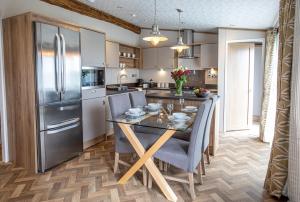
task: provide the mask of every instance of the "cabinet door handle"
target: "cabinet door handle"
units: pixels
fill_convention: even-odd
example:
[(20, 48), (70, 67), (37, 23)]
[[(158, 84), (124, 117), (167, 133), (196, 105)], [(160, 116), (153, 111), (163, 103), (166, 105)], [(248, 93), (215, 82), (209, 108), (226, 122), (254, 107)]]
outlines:
[(105, 105), (105, 101), (103, 101), (103, 105)]

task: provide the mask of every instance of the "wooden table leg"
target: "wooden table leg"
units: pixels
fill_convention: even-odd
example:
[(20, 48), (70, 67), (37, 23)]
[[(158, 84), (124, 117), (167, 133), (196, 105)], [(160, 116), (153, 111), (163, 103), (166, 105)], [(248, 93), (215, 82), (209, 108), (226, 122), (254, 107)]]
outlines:
[[(149, 172), (153, 177), (153, 178), (164, 194), (168, 200), (173, 201), (177, 201), (177, 197), (165, 179), (160, 172), (151, 158), (146, 159), (147, 156), (152, 153), (155, 149), (154, 147), (151, 151), (141, 162), (145, 162), (144, 163)], [(128, 124), (118, 123), (120, 124), (118, 124), (133, 147), (141, 159), (143, 157), (145, 153), (145, 149), (136, 136)], [(168, 134), (165, 138), (167, 138), (167, 136), (171, 136), (169, 138), (173, 135), (171, 132), (167, 132), (163, 135)], [(119, 181), (119, 184), (123, 184), (127, 182), (128, 181)], [(131, 172), (130, 173), (126, 173), (126, 174), (131, 176), (135, 174)], [(156, 147), (160, 145), (158, 142)]]
[(174, 130), (168, 130), (161, 136), (160, 136), (158, 140), (141, 156), (140, 155), (140, 159), (128, 170), (126, 174), (122, 176), (122, 177), (119, 181), (119, 183), (124, 184), (143, 166), (147, 160), (153, 156), (167, 140), (169, 140), (175, 132)]

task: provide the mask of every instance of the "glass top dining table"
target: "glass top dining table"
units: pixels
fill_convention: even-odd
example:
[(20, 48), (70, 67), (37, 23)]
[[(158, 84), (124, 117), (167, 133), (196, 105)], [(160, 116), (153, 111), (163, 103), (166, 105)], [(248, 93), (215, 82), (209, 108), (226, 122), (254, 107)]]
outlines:
[[(129, 125), (145, 127), (161, 129), (179, 131), (184, 132), (190, 128), (192, 127), (195, 117), (197, 110), (198, 109), (190, 110), (186, 110), (184, 107), (181, 111), (181, 106), (179, 105), (174, 105), (174, 109), (172, 112), (173, 116), (165, 109), (167, 109), (166, 105), (161, 105), (160, 109), (157, 111), (149, 111), (146, 107), (142, 107), (140, 108), (142, 112), (140, 116), (135, 116), (133, 117), (128, 114), (128, 112), (119, 116), (115, 118), (111, 118), (107, 119), (108, 122), (117, 123), (127, 124)], [(182, 119), (175, 119), (173, 115), (177, 113), (184, 113), (186, 118)]]

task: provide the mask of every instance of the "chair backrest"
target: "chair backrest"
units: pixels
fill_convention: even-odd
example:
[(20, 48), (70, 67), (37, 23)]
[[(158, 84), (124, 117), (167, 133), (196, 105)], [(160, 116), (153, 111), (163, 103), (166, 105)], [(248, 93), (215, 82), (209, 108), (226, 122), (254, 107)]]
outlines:
[(213, 95), (210, 99), (212, 100), (212, 104), (210, 109), (207, 121), (205, 129), (205, 133), (204, 136), (202, 152), (204, 152), (207, 148), (209, 144), (210, 136), (210, 131), (212, 118), (213, 114), (216, 104), (217, 100), (218, 100), (218, 96), (217, 95)]
[(189, 172), (193, 172), (201, 160), (202, 155), (201, 151), (202, 151), (204, 135), (205, 133), (205, 128), (210, 109), (212, 104), (212, 100), (207, 100), (201, 104), (196, 115), (191, 134), (191, 136), (188, 151), (188, 159), (189, 163), (188, 170)]
[(134, 91), (136, 92), (132, 92), (129, 94), (131, 102), (132, 107), (143, 107), (147, 105), (146, 97), (143, 91)]
[[(111, 96), (108, 97), (110, 107), (111, 115), (113, 119), (123, 114), (131, 108), (131, 104), (128, 92), (123, 94), (119, 94)], [(125, 137), (120, 128), (115, 122), (114, 125), (114, 134), (116, 138)]]

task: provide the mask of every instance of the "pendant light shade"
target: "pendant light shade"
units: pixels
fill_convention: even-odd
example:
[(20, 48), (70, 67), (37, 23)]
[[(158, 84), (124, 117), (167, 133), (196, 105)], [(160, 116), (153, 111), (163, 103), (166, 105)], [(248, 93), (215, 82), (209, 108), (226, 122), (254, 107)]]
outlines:
[(155, 5), (155, 8), (154, 23), (152, 26), (152, 30), (150, 34), (150, 36), (144, 37), (143, 40), (149, 42), (154, 46), (158, 45), (159, 42), (166, 41), (168, 40), (168, 38), (162, 35), (161, 34), (159, 30), (158, 24), (156, 22), (156, 0), (154, 1)]
[(178, 39), (177, 44), (169, 48), (176, 50), (177, 50), (178, 53), (180, 53), (184, 50), (189, 48), (190, 47), (183, 43), (183, 42), (180, 29), (181, 19), (181, 13), (184, 12), (180, 9), (176, 9), (179, 15), (179, 19), (178, 34)]

